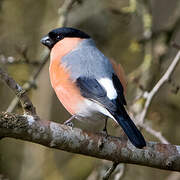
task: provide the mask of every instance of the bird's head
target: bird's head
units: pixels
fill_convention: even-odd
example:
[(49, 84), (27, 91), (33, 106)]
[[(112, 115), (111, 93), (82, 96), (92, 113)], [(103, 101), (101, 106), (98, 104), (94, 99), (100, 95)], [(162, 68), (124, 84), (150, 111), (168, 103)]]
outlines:
[(62, 28), (58, 28), (51, 31), (45, 36), (41, 39), (41, 43), (46, 46), (50, 49), (52, 49), (56, 43), (64, 39), (65, 38), (74, 38), (89, 39), (90, 37), (90, 36), (83, 32), (79, 30), (74, 28), (64, 27)]

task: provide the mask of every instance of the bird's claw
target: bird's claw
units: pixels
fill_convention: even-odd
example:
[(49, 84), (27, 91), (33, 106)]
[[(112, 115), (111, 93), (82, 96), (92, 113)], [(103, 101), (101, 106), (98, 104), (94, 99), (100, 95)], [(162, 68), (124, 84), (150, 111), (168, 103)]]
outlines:
[(99, 145), (98, 145), (101, 150), (103, 148), (107, 138), (108, 138), (109, 135), (108, 134), (106, 129), (102, 129), (104, 130), (100, 131), (100, 135), (101, 134), (105, 137), (102, 137), (102, 139), (100, 141)]
[(109, 134), (108, 136), (107, 130), (103, 129), (100, 133), (104, 136), (106, 137), (104, 138), (108, 138)]
[(71, 122), (64, 122), (64, 125), (66, 125), (72, 128), (73, 128), (74, 124)]

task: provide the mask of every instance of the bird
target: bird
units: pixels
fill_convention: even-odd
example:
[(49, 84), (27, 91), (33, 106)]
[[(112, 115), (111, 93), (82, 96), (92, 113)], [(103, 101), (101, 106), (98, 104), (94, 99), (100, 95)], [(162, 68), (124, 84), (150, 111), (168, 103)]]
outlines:
[(49, 48), (50, 52), (50, 62), (49, 71), (51, 84), (58, 98), (67, 111), (72, 115), (71, 118), (66, 121), (65, 124), (71, 123), (72, 119), (78, 119), (84, 121), (92, 121), (96, 122), (101, 121), (105, 121), (105, 126), (103, 130), (107, 132), (106, 124), (109, 117), (121, 126), (131, 143), (138, 148), (142, 148), (146, 146), (146, 142), (143, 136), (134, 123), (128, 114), (125, 107), (126, 103), (124, 92), (125, 87), (123, 81), (122, 73), (118, 73), (114, 62), (106, 57), (97, 47), (93, 39), (86, 33), (78, 29), (69, 27), (60, 27), (52, 30), (40, 40), (42, 44)]

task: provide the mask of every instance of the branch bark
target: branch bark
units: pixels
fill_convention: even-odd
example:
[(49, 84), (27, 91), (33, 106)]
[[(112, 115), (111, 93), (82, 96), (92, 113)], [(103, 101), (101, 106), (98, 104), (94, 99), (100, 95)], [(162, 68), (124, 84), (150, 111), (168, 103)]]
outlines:
[(80, 130), (82, 129), (73, 128), (50, 121), (42, 120), (35, 121), (34, 117), (30, 115), (20, 115), (6, 112), (2, 112), (0, 115), (0, 137), (9, 137), (28, 141), (40, 144), (50, 148), (53, 148), (94, 157), (109, 160), (118, 163), (126, 163), (142, 165), (156, 168), (169, 170), (176, 171), (180, 171), (180, 146), (177, 146), (169, 144), (164, 144), (152, 142), (148, 142), (146, 147), (143, 149), (136, 149), (132, 144), (128, 142), (124, 139), (110, 136), (107, 138), (101, 134), (94, 134)]

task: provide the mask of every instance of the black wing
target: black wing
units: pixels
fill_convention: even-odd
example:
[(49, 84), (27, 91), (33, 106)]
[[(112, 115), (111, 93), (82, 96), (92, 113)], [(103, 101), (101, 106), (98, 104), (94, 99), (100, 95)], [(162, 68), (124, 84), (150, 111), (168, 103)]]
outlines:
[(124, 107), (124, 103), (125, 105), (126, 103), (123, 93), (123, 88), (117, 76), (113, 74), (113, 82), (117, 92), (118, 93), (118, 97), (114, 100), (110, 100), (107, 96), (107, 94), (104, 88), (100, 85), (96, 79), (92, 78), (83, 77), (79, 77), (76, 81), (77, 86), (79, 87), (81, 92), (82, 96), (92, 100), (94, 100), (102, 104), (114, 117), (119, 124), (120, 124), (124, 131), (126, 133), (130, 140), (136, 147), (141, 148), (147, 145), (140, 131), (138, 130), (133, 122), (127, 113)]
[(114, 86), (117, 92), (118, 96), (117, 98), (118, 104), (126, 105), (127, 104), (124, 96), (124, 92), (123, 87), (118, 77), (114, 74), (113, 74), (112, 78)]
[(76, 83), (80, 90), (82, 96), (87, 98), (90, 99), (94, 100), (100, 103), (107, 109), (111, 112), (115, 112), (117, 110), (117, 106), (115, 101), (111, 101), (107, 96), (107, 94), (104, 88), (100, 85), (96, 79), (87, 77), (79, 77), (76, 81)]

